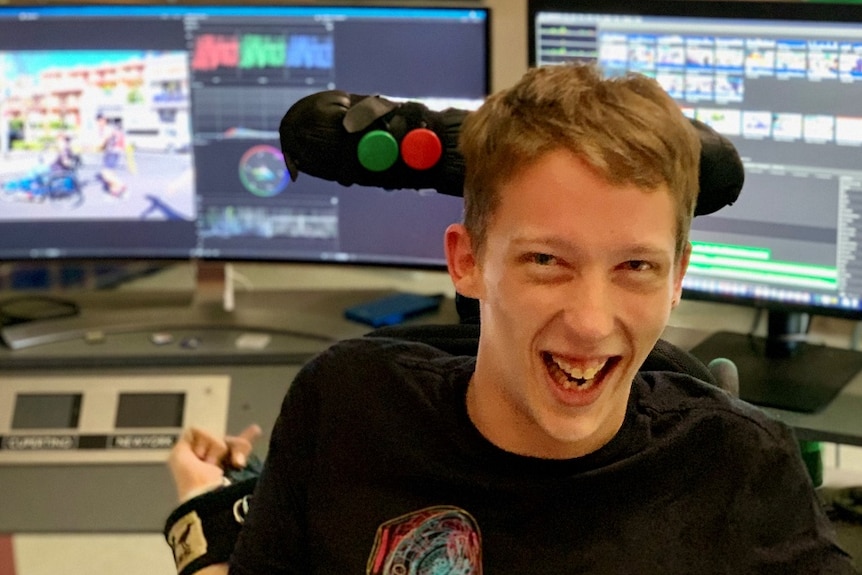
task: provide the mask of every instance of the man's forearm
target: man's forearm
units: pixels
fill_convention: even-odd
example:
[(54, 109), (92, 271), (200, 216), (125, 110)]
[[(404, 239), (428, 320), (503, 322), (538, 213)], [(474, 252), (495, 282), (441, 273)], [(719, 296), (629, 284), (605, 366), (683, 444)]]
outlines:
[(189, 499), (176, 508), (167, 519), (164, 530), (166, 541), (172, 550), (179, 575), (226, 575), (228, 571), (228, 560), (236, 543), (257, 478), (253, 477), (244, 481), (216, 489)]

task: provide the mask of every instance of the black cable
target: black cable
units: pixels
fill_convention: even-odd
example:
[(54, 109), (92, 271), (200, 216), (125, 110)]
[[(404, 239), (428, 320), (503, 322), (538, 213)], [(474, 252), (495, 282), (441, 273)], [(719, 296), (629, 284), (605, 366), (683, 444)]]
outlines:
[(0, 326), (6, 326), (48, 319), (55, 319), (74, 316), (80, 312), (80, 308), (75, 302), (61, 297), (41, 295), (21, 295), (0, 300)]

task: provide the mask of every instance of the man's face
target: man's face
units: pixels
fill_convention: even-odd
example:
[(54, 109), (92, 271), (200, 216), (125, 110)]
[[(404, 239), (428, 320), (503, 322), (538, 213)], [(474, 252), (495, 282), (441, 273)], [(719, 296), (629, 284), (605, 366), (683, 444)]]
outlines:
[(457, 291), (480, 300), (481, 332), (476, 370), (468, 392), (468, 410), (475, 425), (491, 441), (507, 451), (544, 458), (570, 458), (590, 453), (608, 442), (621, 427), (633, 378), (665, 326), (674, 301), (678, 299), (689, 250), (677, 261), (675, 255), (675, 207), (666, 186), (648, 193), (631, 185), (611, 185), (568, 150), (549, 152), (502, 187), (500, 204), (488, 227), (485, 246), (478, 258), (462, 225), (450, 226), (446, 238), (450, 269)]

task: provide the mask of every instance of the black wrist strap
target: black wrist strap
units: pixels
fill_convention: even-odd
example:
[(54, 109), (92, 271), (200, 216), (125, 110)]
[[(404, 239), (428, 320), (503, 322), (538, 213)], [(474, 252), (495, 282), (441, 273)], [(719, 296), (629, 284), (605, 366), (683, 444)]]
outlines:
[(178, 575), (189, 575), (209, 565), (228, 562), (248, 510), (248, 506), (257, 481), (255, 477), (195, 497), (183, 503), (171, 513), (166, 522), (163, 534), (173, 551)]

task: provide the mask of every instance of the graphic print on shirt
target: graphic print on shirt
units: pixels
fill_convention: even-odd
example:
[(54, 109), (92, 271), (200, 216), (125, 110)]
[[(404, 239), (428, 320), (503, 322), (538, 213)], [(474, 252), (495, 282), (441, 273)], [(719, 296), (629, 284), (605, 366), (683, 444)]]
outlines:
[(413, 512), (386, 522), (378, 528), (366, 571), (367, 575), (482, 575), (481, 550), (481, 538), (477, 521), (467, 512), (454, 506), (435, 506)]

